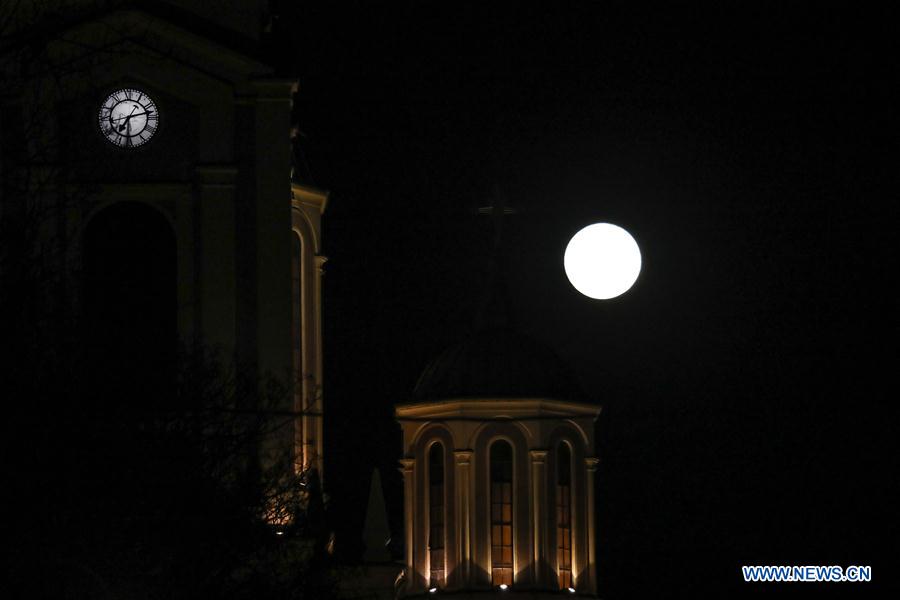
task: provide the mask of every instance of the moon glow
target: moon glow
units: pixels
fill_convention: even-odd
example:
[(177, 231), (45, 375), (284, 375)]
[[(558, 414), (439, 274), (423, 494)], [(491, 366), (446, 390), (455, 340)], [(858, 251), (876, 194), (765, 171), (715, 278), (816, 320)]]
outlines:
[(621, 227), (608, 223), (595, 223), (580, 230), (570, 240), (564, 253), (564, 266), (567, 277), (575, 289), (584, 295), (594, 299), (611, 299), (624, 293), (633, 286), (641, 270), (641, 255), (639, 247), (633, 237)]

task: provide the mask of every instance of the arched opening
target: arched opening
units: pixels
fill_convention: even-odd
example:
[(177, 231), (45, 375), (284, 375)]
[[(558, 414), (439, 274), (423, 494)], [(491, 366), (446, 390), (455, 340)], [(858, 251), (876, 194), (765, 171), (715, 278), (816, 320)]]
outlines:
[(428, 470), (429, 486), (428, 490), (429, 516), (429, 531), (428, 546), (430, 570), (430, 587), (443, 587), (445, 580), (446, 569), (445, 556), (445, 508), (444, 449), (442, 443), (438, 442), (432, 445), (428, 454)]
[(572, 587), (572, 536), (571, 503), (571, 452), (567, 443), (560, 441), (557, 454), (556, 509), (557, 571), (560, 590)]
[(491, 567), (492, 585), (512, 585), (513, 569), (513, 459), (512, 447), (506, 440), (497, 440), (490, 446), (491, 518)]
[(176, 243), (171, 226), (157, 210), (138, 202), (120, 202), (103, 209), (89, 221), (83, 236), (83, 314), (86, 330), (84, 335), (90, 390), (93, 398), (117, 401), (125, 395), (131, 398), (165, 394), (173, 382), (177, 340)]
[(302, 375), (303, 358), (302, 345), (302, 242), (300, 236), (294, 231), (292, 237), (292, 341), (294, 370), (299, 382)]
[[(298, 233), (294, 231), (291, 236), (292, 248), (292, 263), (291, 267), (292, 289), (292, 353), (294, 388), (294, 408), (302, 413), (307, 409), (305, 405), (305, 385), (303, 357), (302, 305), (303, 299), (302, 276), (302, 241)], [(309, 463), (310, 451), (307, 427), (308, 419), (302, 414), (295, 422), (296, 445), (300, 447), (295, 459), (299, 464), (295, 466), (300, 470), (304, 469)]]

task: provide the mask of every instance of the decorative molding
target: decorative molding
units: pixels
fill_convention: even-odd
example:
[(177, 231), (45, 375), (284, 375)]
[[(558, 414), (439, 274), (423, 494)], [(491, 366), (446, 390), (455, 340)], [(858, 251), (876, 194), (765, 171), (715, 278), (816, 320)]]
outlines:
[(303, 184), (291, 182), (292, 204), (298, 208), (305, 206), (312, 208), (317, 211), (320, 215), (324, 213), (330, 195), (329, 191)]
[(396, 405), (395, 414), (398, 420), (440, 419), (451, 420), (505, 420), (519, 418), (547, 418), (580, 416), (598, 418), (602, 409), (597, 405), (579, 402), (542, 398), (479, 398), (477, 399), (451, 399), (439, 401)]
[(545, 449), (534, 449), (529, 451), (530, 457), (531, 455), (532, 464), (542, 464), (546, 463), (546, 459), (549, 453), (549, 451)]
[(453, 452), (455, 459), (456, 465), (467, 465), (471, 464), (471, 461), (474, 454), (474, 450), (454, 450)]

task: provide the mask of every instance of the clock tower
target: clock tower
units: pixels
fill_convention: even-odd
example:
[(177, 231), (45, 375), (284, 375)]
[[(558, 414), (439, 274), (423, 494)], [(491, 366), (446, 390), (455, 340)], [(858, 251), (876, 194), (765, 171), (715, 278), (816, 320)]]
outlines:
[[(14, 191), (23, 204), (38, 206), (45, 217), (37, 226), (48, 265), (61, 293), (51, 300), (60, 302), (68, 316), (89, 326), (82, 339), (87, 351), (105, 352), (123, 374), (134, 368), (150, 379), (163, 368), (153, 362), (177, 347), (212, 355), (250, 380), (276, 382), (289, 393), (279, 411), (289, 422), (279, 430), (277, 444), (290, 447), (297, 469), (322, 468), (322, 381), (321, 280), (323, 263), (321, 221), (329, 193), (292, 176), (292, 102), (298, 82), (269, 64), (260, 35), (269, 19), (265, 0), (110, 2), (48, 0), (45, 11), (22, 8), (9, 19), (0, 56), (3, 96), (0, 100), (0, 173), (24, 161), (30, 181)], [(145, 381), (130, 382), (138, 398)]]

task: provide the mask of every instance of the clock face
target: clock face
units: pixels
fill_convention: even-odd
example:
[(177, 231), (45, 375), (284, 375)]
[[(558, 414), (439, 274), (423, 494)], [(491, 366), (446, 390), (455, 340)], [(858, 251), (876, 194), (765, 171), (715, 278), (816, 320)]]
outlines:
[(144, 92), (131, 88), (123, 88), (109, 95), (103, 103), (99, 112), (99, 125), (102, 135), (115, 146), (123, 148), (133, 148), (143, 145), (152, 138), (158, 127), (159, 121), (159, 114), (156, 106), (152, 99)]

